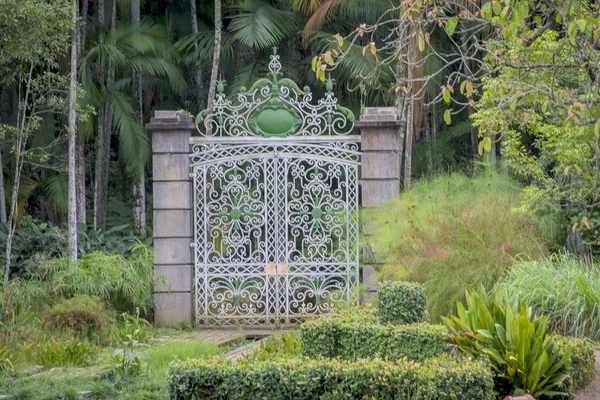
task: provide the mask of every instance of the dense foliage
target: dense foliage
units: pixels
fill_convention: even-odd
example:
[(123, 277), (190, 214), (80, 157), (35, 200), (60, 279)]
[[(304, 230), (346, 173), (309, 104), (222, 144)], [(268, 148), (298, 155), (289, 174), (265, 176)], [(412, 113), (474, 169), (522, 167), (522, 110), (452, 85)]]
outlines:
[(426, 302), (425, 295), (420, 285), (414, 283), (401, 281), (384, 281), (379, 284), (377, 292), (378, 303), (377, 306), (380, 322), (384, 324), (407, 324), (425, 321), (428, 315), (425, 308)]
[(395, 362), (387, 362), (379, 360), (363, 360), (356, 363), (332, 359), (328, 360), (297, 359), (278, 361), (239, 362), (235, 364), (226, 359), (191, 360), (174, 364), (170, 369), (168, 379), (171, 398), (179, 400), (206, 399), (253, 398), (310, 400), (318, 398), (339, 399), (370, 397), (380, 399), (417, 400), (464, 398), (475, 400), (494, 400), (494, 391), (491, 373), (484, 364), (465, 359), (458, 361), (447, 356), (428, 360), (421, 364), (411, 361), (399, 360)]
[(461, 175), (451, 175), (416, 183), (411, 191), (403, 194), (396, 200), (384, 206), (365, 213), (372, 235), (366, 243), (377, 249), (384, 264), (376, 266), (383, 278), (401, 279), (419, 282), (423, 287), (427, 296), (428, 308), (433, 318), (451, 312), (456, 299), (464, 299), (464, 290), (482, 285), (489, 290), (511, 266), (515, 257), (520, 257), (526, 260), (539, 258), (546, 253), (548, 242), (541, 230), (551, 233), (554, 225), (550, 219), (540, 219), (531, 214), (514, 213), (514, 208), (519, 206), (522, 194), (521, 189), (516, 183), (500, 175), (487, 175), (471, 179)]
[(301, 346), (302, 354), (311, 358), (328, 357), (354, 361), (365, 358), (380, 358), (390, 360), (398, 360), (402, 359), (420, 361), (446, 353), (450, 353), (452, 349), (445, 341), (451, 338), (445, 326), (422, 323), (399, 326), (361, 321), (350, 323), (342, 323), (333, 318), (324, 318), (306, 323), (301, 326), (302, 341)]
[(501, 392), (509, 391), (516, 396), (530, 394), (536, 398), (559, 395), (561, 386), (569, 377), (565, 369), (573, 351), (568, 347), (559, 352), (552, 338), (548, 337), (548, 321), (546, 317), (533, 317), (531, 309), (517, 297), (510, 299), (508, 292), (496, 288), (489, 293), (483, 290), (466, 292), (466, 308), (461, 302), (457, 302), (457, 313), (450, 318), (441, 317), (453, 336), (451, 342), (467, 353), (477, 358), (487, 358), (496, 374), (497, 387), (502, 388)]
[(586, 261), (567, 254), (559, 254), (546, 259), (528, 262), (517, 262), (504, 280), (502, 284), (513, 293), (517, 293), (537, 313), (548, 316), (550, 330), (577, 337), (586, 337), (595, 341), (600, 340), (600, 267), (597, 262), (590, 260)]

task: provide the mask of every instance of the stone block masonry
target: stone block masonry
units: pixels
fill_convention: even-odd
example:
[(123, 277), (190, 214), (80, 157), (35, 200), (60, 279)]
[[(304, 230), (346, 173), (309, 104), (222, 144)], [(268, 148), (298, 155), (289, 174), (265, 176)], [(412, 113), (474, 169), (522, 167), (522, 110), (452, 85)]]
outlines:
[(152, 133), (153, 191), (153, 204), (154, 216), (153, 220), (155, 276), (158, 280), (155, 290), (155, 321), (157, 325), (168, 326), (182, 322), (193, 323), (193, 254), (191, 246), (193, 239), (193, 207), (189, 161), (189, 142), (193, 132), (196, 128), (191, 118), (183, 111), (156, 111), (155, 116), (146, 127)]

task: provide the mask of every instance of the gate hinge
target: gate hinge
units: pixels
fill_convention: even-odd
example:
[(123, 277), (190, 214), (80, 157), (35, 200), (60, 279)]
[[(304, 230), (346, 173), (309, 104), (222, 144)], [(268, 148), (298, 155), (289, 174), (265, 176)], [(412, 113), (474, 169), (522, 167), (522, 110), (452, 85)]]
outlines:
[(196, 173), (190, 173), (189, 176), (191, 178), (195, 178), (196, 177)]
[(194, 242), (190, 242), (190, 246), (191, 248), (195, 248), (196, 247), (196, 243)]

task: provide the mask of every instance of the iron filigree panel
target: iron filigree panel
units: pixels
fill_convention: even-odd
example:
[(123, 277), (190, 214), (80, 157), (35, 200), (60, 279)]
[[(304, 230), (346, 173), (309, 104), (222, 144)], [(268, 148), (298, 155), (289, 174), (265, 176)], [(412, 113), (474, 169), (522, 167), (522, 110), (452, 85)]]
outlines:
[(271, 78), (257, 81), (249, 91), (242, 90), (235, 104), (224, 95), (222, 83), (213, 108), (200, 113), (197, 119), (201, 137), (192, 139), (191, 160), (195, 205), (195, 306), (197, 324), (207, 326), (273, 326), (292, 325), (312, 316), (329, 311), (341, 303), (358, 303), (358, 190), (360, 155), (357, 137), (349, 135), (353, 126), (353, 114), (339, 105), (331, 90), (332, 80), (327, 83), (327, 94), (315, 105), (311, 104), (312, 94), (306, 89), (301, 90), (289, 79), (280, 79), (279, 56), (273, 56), (270, 64)]

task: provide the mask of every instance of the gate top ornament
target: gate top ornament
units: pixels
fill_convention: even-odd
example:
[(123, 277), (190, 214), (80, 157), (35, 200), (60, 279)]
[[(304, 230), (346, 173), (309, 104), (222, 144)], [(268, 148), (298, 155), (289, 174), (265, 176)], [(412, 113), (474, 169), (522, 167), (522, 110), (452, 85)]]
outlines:
[(208, 137), (259, 137), (316, 136), (325, 135), (336, 136), (350, 134), (353, 128), (355, 117), (352, 111), (339, 105), (332, 91), (334, 82), (332, 78), (327, 79), (325, 96), (315, 105), (311, 104), (312, 94), (309, 88), (300, 89), (296, 83), (288, 78), (279, 79), (281, 67), (275, 48), (269, 64), (270, 77), (257, 79), (249, 90), (241, 88), (235, 104), (224, 95), (224, 81), (219, 81), (217, 85), (218, 92), (212, 109), (206, 109), (200, 112), (196, 118), (196, 123), (201, 136)]

